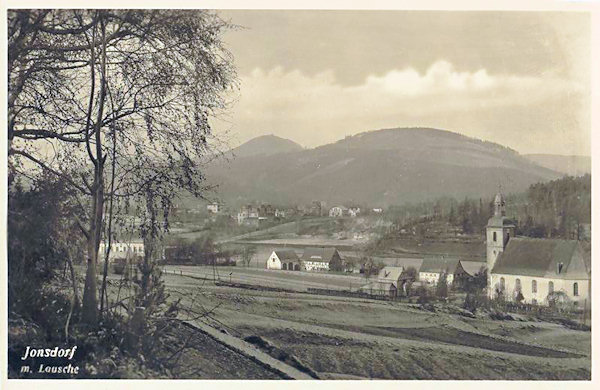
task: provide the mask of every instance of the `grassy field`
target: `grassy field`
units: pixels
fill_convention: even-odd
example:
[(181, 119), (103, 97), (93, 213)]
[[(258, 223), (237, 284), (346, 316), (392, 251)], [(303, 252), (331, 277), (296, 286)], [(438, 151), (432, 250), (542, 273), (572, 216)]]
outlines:
[[(472, 318), (441, 312), (430, 312), (406, 303), (374, 301), (364, 299), (262, 291), (216, 286), (211, 282), (178, 275), (166, 274), (164, 278), (172, 299), (181, 298), (183, 304), (210, 311), (210, 323), (238, 337), (260, 336), (279, 348), (293, 355), (316, 371), (321, 378), (342, 379), (589, 379), (591, 370), (591, 333), (569, 329), (561, 325), (526, 319), (511, 321), (493, 320), (484, 315)], [(300, 273), (275, 271), (234, 270), (248, 281), (254, 276), (258, 285), (296, 285), (298, 277), (306, 278), (306, 283), (344, 286), (346, 276), (315, 275), (311, 278)]]
[(209, 266), (179, 266), (169, 265), (164, 267), (163, 270), (166, 274), (183, 274), (199, 278), (214, 279), (219, 279), (225, 281), (263, 286), (275, 287), (300, 291), (305, 291), (309, 288), (336, 289), (345, 290), (350, 289), (355, 290), (366, 283), (365, 278), (361, 276), (325, 273), (318, 273), (303, 271), (287, 271), (240, 267), (218, 267), (214, 268)]

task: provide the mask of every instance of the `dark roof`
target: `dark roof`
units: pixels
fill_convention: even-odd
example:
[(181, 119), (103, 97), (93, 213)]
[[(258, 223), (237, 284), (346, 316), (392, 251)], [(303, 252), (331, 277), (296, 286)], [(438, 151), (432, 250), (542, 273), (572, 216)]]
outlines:
[[(543, 239), (516, 237), (509, 241), (504, 251), (499, 255), (491, 272), (495, 274), (504, 274), (559, 278), (587, 278), (588, 274), (582, 253), (577, 240)], [(559, 263), (564, 264), (558, 273)]]
[(465, 272), (471, 276), (475, 276), (481, 269), (483, 266), (483, 268), (487, 268), (487, 264), (485, 262), (467, 261), (461, 260), (460, 263)]
[(334, 256), (337, 252), (337, 248), (306, 248), (302, 256), (302, 261), (313, 261), (330, 263)]
[(459, 265), (459, 259), (451, 257), (429, 257), (424, 259), (419, 272), (440, 273), (445, 272), (454, 274), (457, 269)]
[(492, 216), (488, 221), (487, 227), (515, 227), (515, 223), (511, 220), (504, 216)]
[(299, 260), (299, 258), (294, 250), (276, 250), (274, 252), (280, 260)]

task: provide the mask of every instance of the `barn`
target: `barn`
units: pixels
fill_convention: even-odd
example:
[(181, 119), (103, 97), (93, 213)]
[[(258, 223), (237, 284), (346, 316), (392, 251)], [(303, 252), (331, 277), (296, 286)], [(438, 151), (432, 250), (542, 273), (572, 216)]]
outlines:
[(331, 270), (336, 271), (343, 271), (344, 266), (340, 255), (336, 248), (306, 248), (303, 253), (302, 260), (304, 266), (307, 271), (327, 271)]
[(266, 267), (267, 269), (286, 270), (290, 270), (299, 271), (303, 269), (302, 264), (300, 260), (295, 251), (291, 250), (277, 250), (272, 252), (267, 261)]

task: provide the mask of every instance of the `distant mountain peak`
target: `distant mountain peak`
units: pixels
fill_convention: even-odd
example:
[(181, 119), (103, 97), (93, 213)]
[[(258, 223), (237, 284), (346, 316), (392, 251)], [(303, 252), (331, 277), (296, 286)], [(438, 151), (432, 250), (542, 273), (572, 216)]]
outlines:
[(239, 158), (263, 155), (266, 156), (282, 153), (294, 152), (303, 150), (303, 147), (294, 141), (273, 135), (274, 134), (269, 134), (256, 137), (233, 149), (232, 152), (235, 156)]

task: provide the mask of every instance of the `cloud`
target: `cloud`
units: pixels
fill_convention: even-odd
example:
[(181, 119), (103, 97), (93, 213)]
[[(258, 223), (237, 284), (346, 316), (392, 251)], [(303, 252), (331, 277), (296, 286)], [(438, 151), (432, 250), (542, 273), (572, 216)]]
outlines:
[[(311, 146), (334, 141), (346, 135), (371, 129), (402, 126), (435, 126), (445, 128), (463, 128), (467, 124), (474, 127), (472, 118), (484, 115), (489, 123), (489, 118), (499, 114), (506, 115), (507, 108), (513, 107), (522, 114), (527, 107), (538, 123), (546, 102), (567, 97), (573, 98), (582, 94), (582, 88), (577, 84), (563, 80), (551, 74), (542, 74), (536, 77), (498, 74), (490, 74), (484, 68), (471, 72), (459, 71), (448, 61), (436, 61), (423, 74), (411, 68), (391, 70), (381, 75), (370, 75), (359, 85), (343, 85), (337, 81), (332, 70), (312, 75), (307, 75), (297, 70), (287, 71), (280, 67), (267, 71), (258, 68), (241, 77), (240, 97), (233, 108), (232, 122), (242, 141), (261, 134), (271, 133), (290, 138), (307, 146)], [(472, 128), (470, 135), (501, 142), (498, 134), (483, 134), (481, 129)], [(545, 129), (552, 129), (552, 123), (548, 123)], [(463, 124), (460, 118), (468, 118)]]

